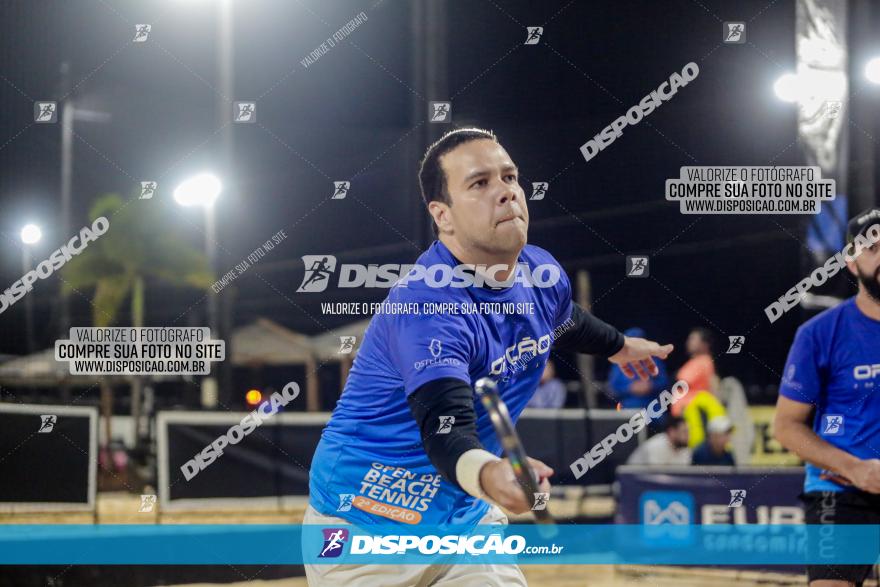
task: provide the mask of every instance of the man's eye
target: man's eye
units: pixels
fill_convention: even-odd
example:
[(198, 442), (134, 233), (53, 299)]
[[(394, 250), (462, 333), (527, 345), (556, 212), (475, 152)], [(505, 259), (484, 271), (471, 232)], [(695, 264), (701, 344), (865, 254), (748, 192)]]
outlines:
[(479, 186), (484, 185), (488, 182), (487, 181), (486, 179), (481, 179), (474, 183), (472, 187), (475, 186)]
[(507, 177), (508, 179), (512, 179), (513, 181), (517, 181), (517, 176), (515, 175), (508, 175)]

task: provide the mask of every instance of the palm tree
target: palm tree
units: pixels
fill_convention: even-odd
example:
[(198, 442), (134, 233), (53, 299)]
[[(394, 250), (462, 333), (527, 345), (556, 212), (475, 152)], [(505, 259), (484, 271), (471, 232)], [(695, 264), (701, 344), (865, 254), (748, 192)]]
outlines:
[[(214, 281), (205, 255), (181, 239), (169, 222), (163, 219), (163, 208), (158, 200), (137, 200), (126, 202), (118, 195), (110, 194), (98, 198), (92, 206), (89, 215), (91, 221), (103, 215), (110, 220), (109, 230), (66, 264), (61, 270), (62, 288), (65, 293), (94, 289), (92, 300), (94, 327), (107, 327), (117, 322), (123, 302), (130, 297), (131, 326), (144, 327), (145, 285), (150, 279), (174, 286), (207, 289)], [(112, 397), (110, 386), (101, 378), (101, 411), (105, 418), (105, 436), (109, 443), (111, 429)], [(131, 380), (132, 416), (137, 437), (143, 379), (135, 375)]]

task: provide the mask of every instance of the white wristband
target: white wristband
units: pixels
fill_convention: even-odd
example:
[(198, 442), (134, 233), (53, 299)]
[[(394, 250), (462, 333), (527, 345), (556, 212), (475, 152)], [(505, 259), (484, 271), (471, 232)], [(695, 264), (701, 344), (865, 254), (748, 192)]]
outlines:
[(474, 497), (494, 503), (483, 491), (480, 482), (480, 472), (483, 466), (490, 462), (502, 460), (499, 457), (483, 449), (470, 449), (460, 456), (456, 464), (456, 477), (459, 484), (463, 490)]

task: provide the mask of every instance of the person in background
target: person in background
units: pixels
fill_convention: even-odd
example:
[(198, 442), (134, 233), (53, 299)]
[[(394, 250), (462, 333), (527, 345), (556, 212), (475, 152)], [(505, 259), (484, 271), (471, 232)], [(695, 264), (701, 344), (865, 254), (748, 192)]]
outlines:
[(715, 418), (728, 415), (724, 405), (711, 393), (707, 391), (699, 391), (680, 401), (688, 400), (687, 404), (680, 414), (688, 424), (689, 430), (689, 445), (692, 449), (703, 443), (707, 436), (708, 423)]
[(632, 454), (627, 461), (627, 465), (691, 465), (692, 455), (688, 445), (688, 426), (682, 417), (668, 416), (664, 432), (655, 435), (639, 446)]
[(686, 350), (690, 358), (679, 370), (676, 376), (676, 380), (685, 380), (689, 386), (689, 393), (671, 407), (673, 415), (679, 415), (690, 401), (694, 395), (701, 391), (705, 391), (715, 394), (717, 386), (717, 380), (714, 362), (712, 355), (713, 334), (709, 329), (702, 327), (696, 327), (691, 330), (686, 342)]
[(730, 376), (721, 379), (718, 388), (718, 398), (723, 404), (726, 410), (726, 414), (730, 419), (734, 427), (731, 443), (731, 450), (738, 465), (747, 465), (751, 462), (753, 445), (755, 440), (755, 425), (749, 409), (748, 401), (742, 383), (734, 377)]
[(538, 388), (526, 407), (531, 408), (558, 409), (564, 406), (566, 399), (566, 388), (564, 383), (556, 377), (555, 370), (555, 366), (552, 359), (548, 359), (540, 380)]
[[(647, 407), (650, 402), (656, 398), (662, 390), (667, 389), (668, 379), (666, 368), (663, 360), (654, 360), (658, 368), (658, 375), (651, 377), (648, 381), (640, 379), (634, 380), (626, 376), (618, 365), (612, 365), (609, 375), (608, 387), (610, 394), (619, 402), (622, 409), (642, 409)], [(624, 332), (625, 336), (634, 337), (646, 337), (646, 331), (638, 327), (629, 329)]]
[(693, 451), (692, 465), (715, 466), (735, 466), (734, 457), (727, 447), (730, 441), (733, 428), (732, 421), (726, 416), (718, 416), (709, 421), (707, 428), (707, 439)]

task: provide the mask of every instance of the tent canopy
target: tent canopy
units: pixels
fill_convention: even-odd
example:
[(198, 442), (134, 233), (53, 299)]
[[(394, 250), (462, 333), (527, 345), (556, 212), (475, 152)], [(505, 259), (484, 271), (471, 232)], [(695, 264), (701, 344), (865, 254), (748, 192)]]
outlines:
[[(89, 387), (97, 384), (102, 380), (113, 383), (130, 381), (130, 377), (117, 375), (106, 376), (88, 375), (70, 375), (69, 361), (56, 361), (54, 347), (28, 355), (22, 356), (11, 359), (0, 364), (0, 384), (12, 386), (31, 387), (51, 387), (66, 383), (79, 387)], [(162, 376), (154, 379), (173, 379), (179, 376)]]
[(235, 329), (232, 334), (232, 362), (234, 366), (291, 365), (298, 365), (307, 363), (312, 357), (312, 347), (309, 337), (286, 328), (270, 320), (263, 318), (259, 318), (254, 323)]
[[(306, 365), (316, 360), (324, 362), (354, 358), (370, 320), (362, 320), (312, 337), (293, 331), (265, 318), (259, 318), (254, 323), (234, 329), (232, 336), (232, 362), (233, 366)], [(113, 383), (130, 381), (130, 376), (106, 376), (70, 375), (68, 361), (55, 361), (54, 347), (28, 355), (9, 358), (0, 364), (0, 385), (36, 387), (53, 386), (66, 382), (72, 385), (85, 387), (97, 384), (102, 379)], [(345, 336), (356, 336), (355, 350), (350, 354), (340, 354), (340, 339)], [(178, 376), (156, 376), (153, 380), (167, 380), (180, 378)]]

